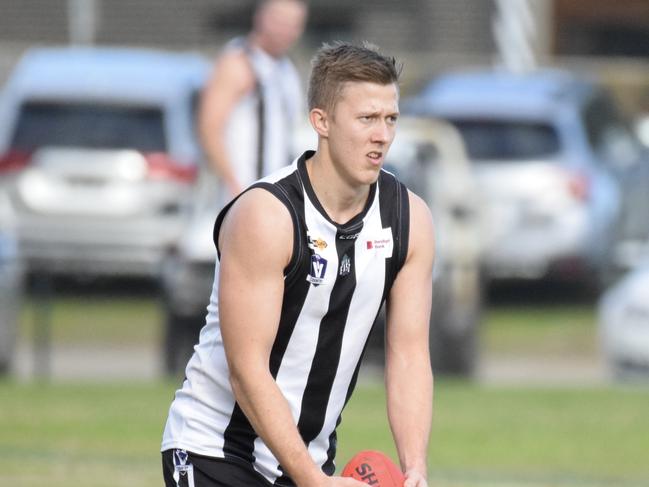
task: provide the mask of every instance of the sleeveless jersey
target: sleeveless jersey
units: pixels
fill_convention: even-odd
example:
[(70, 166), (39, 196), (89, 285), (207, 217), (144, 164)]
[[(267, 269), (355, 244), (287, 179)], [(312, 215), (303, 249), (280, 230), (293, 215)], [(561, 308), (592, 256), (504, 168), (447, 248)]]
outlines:
[(244, 187), (284, 166), (289, 165), (294, 156), (291, 135), (299, 115), (302, 111), (302, 100), (304, 95), (296, 68), (288, 57), (274, 58), (259, 48), (249, 45), (245, 39), (237, 38), (229, 42), (225, 50), (243, 50), (255, 74), (256, 88), (242, 98), (233, 110), (226, 128), (226, 141), (236, 177)]
[[(407, 190), (391, 173), (382, 170), (376, 183), (371, 186), (367, 202), (362, 212), (343, 225), (332, 222), (320, 204), (309, 181), (305, 161), (314, 154), (309, 151), (290, 165), (252, 185), (269, 191), (287, 207), (293, 221), (294, 243), (291, 261), (285, 270), (285, 285), (279, 328), (272, 347), (269, 366), (272, 375), (289, 404), (298, 429), (314, 461), (328, 476), (335, 472), (336, 428), (341, 420), (341, 413), (353, 391), (368, 336), (398, 272), (407, 256), (409, 232), (409, 203)], [(233, 397), (219, 325), (218, 308), (218, 264), (206, 322), (186, 370), (186, 379), (171, 405), (161, 449), (182, 448), (195, 453), (247, 464), (260, 473), (273, 485), (294, 486), (269, 449), (257, 435)], [(214, 241), (218, 242), (219, 229), (231, 203), (219, 213), (214, 230)]]

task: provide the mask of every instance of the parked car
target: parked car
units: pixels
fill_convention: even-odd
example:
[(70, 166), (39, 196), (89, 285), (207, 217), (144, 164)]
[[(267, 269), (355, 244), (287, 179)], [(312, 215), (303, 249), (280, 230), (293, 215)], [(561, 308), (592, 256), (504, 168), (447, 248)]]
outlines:
[[(477, 362), (477, 340), (482, 301), (476, 221), (477, 216), (474, 183), (459, 133), (449, 124), (427, 120), (402, 120), (385, 166), (398, 173), (400, 178), (427, 201), (432, 208), (437, 226), (437, 257), (434, 276), (433, 313), (431, 320), (431, 351), (435, 371), (462, 374), (472, 374)], [(170, 257), (164, 276), (166, 319), (165, 361), (167, 372), (176, 373), (182, 371), (203, 326), (214, 274), (216, 253), (212, 241), (212, 230), (217, 211), (218, 196), (214, 192), (214, 184), (206, 172), (201, 189), (196, 192), (195, 210), (177, 252)], [(296, 134), (296, 146), (302, 150), (316, 147), (315, 135), (311, 127), (305, 127)], [(376, 340), (380, 333), (370, 337), (370, 344), (382, 346), (382, 340)], [(381, 326), (375, 328), (380, 332)]]
[(194, 105), (197, 93), (208, 75), (209, 63), (199, 55), (135, 49), (83, 48), (40, 48), (27, 52), (12, 72), (0, 100), (0, 183), (9, 194), (17, 215), (20, 247), (30, 271), (61, 273), (67, 275), (95, 276), (100, 275), (157, 276), (169, 248), (176, 243), (185, 217), (195, 181), (200, 153), (193, 128)]
[(604, 293), (599, 302), (599, 329), (602, 348), (611, 371), (614, 377), (620, 379), (642, 378), (649, 379), (649, 264), (648, 262), (627, 274), (617, 283)]
[(203, 169), (200, 173), (197, 185), (194, 192), (190, 213), (185, 222), (181, 236), (177, 244), (168, 254), (162, 269), (163, 336), (163, 361), (165, 372), (171, 375), (182, 372), (198, 340), (199, 333), (204, 324), (213, 283), (216, 260), (216, 251), (213, 241), (213, 227), (222, 202), (218, 189), (220, 185), (212, 172), (208, 169)]
[(550, 277), (594, 283), (608, 282), (617, 274), (632, 266), (639, 253), (636, 243), (645, 241), (649, 233), (649, 201), (645, 196), (649, 188), (649, 164), (636, 139), (620, 116), (612, 99), (595, 81), (563, 71), (543, 70), (526, 74), (492, 71), (482, 71), (446, 74), (431, 81), (419, 96), (407, 103), (409, 113), (437, 117), (451, 122), (462, 134), (477, 178), (480, 198), (485, 217), (481, 235), (484, 249), (483, 262), (486, 276), (491, 279), (510, 278), (536, 279)]
[(19, 313), (22, 292), (22, 266), (18, 249), (17, 238), (15, 234), (15, 219), (8, 198), (4, 193), (0, 192), (0, 376), (6, 375), (10, 371), (13, 362), (17, 336)]
[(476, 371), (479, 358), (479, 326), (482, 320), (483, 282), (480, 265), (481, 249), (479, 239), (480, 223), (482, 216), (476, 196), (477, 183), (470, 166), (461, 136), (457, 129), (445, 121), (402, 116), (399, 120), (399, 127), (386, 161), (386, 168), (394, 172), (406, 186), (425, 200), (432, 212), (435, 225), (436, 252), (433, 279), (433, 300), (430, 324), (430, 341), (431, 359), (434, 371), (440, 373), (470, 376)]

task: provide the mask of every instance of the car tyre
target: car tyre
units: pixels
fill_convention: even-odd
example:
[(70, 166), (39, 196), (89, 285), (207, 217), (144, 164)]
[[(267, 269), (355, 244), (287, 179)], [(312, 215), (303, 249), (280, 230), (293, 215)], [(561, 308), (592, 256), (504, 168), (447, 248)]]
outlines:
[(183, 373), (187, 364), (193, 353), (194, 347), (198, 342), (200, 331), (204, 323), (205, 319), (203, 315), (188, 316), (183, 316), (176, 313), (171, 309), (167, 309), (165, 315), (165, 324), (163, 349), (164, 369), (165, 373), (170, 376), (176, 376)]
[[(482, 315), (482, 283), (478, 270), (466, 269), (460, 275), (452, 273), (460, 270), (451, 271), (451, 277), (462, 279), (460, 288), (452, 285), (440, 286), (434, 289), (434, 297), (430, 323), (430, 343), (431, 361), (434, 372), (439, 374), (469, 377), (474, 375), (477, 367), (479, 355), (479, 325)], [(454, 288), (461, 291), (459, 294)]]

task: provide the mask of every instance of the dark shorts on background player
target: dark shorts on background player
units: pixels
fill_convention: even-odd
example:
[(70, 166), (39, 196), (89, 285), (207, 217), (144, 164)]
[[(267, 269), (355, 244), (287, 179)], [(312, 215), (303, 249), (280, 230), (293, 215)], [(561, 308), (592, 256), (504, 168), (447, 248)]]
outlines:
[(272, 485), (250, 467), (217, 458), (206, 457), (182, 450), (167, 450), (162, 453), (162, 463), (165, 487), (268, 487)]

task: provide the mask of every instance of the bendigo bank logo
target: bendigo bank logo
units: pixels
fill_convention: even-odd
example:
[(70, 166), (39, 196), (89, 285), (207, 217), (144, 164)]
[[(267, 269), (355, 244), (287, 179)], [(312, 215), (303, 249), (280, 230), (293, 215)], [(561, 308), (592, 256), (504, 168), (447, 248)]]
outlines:
[(384, 238), (382, 239), (378, 239), (370, 240), (366, 241), (366, 248), (369, 250), (373, 249), (377, 249), (382, 250), (387, 248), (392, 244), (392, 240), (388, 238)]

